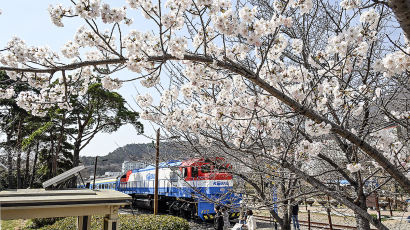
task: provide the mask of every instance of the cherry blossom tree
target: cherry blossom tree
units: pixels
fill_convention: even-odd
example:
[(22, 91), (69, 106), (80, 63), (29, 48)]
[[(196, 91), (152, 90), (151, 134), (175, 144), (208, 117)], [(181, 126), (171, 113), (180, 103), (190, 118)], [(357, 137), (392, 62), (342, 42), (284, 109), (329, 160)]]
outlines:
[[(407, 30), (403, 27), (406, 36), (402, 36), (393, 15), (404, 15), (389, 8), (386, 3), (375, 1), (344, 0), (340, 2), (317, 0), (254, 0), (233, 2), (225, 0), (170, 0), (166, 1), (126, 0), (126, 7), (114, 8), (97, 0), (72, 0), (72, 6), (52, 5), (49, 9), (51, 20), (57, 26), (63, 27), (65, 18), (80, 17), (85, 23), (58, 53), (46, 47), (30, 47), (21, 38), (13, 37), (0, 55), (1, 68), (13, 79), (26, 82), (39, 89), (41, 93), (23, 92), (18, 95), (18, 105), (36, 115), (43, 115), (47, 108), (55, 104), (66, 110), (72, 109), (67, 97), (80, 93), (92, 76), (101, 77), (103, 86), (110, 90), (118, 89), (124, 81), (113, 77), (113, 73), (126, 68), (139, 76), (125, 81), (139, 80), (144, 87), (157, 89), (157, 93), (138, 95), (137, 101), (143, 110), (141, 117), (161, 125), (170, 133), (183, 133), (186, 140), (192, 139), (205, 148), (217, 143), (242, 157), (250, 153), (263, 156), (355, 211), (359, 229), (369, 229), (369, 222), (379, 229), (387, 229), (384, 225), (367, 213), (365, 203), (365, 182), (378, 175), (398, 183), (406, 193), (410, 192), (409, 153), (409, 91), (410, 49)], [(317, 158), (322, 162), (323, 170), (319, 174), (337, 173), (354, 185), (354, 195), (345, 195), (327, 185), (314, 169)], [(132, 26), (134, 9), (140, 12), (157, 27), (149, 32), (131, 30), (125, 35), (123, 27)], [(84, 87), (74, 87), (80, 78), (84, 83)], [(393, 124), (396, 129), (382, 129)], [(402, 17), (398, 16), (400, 25), (404, 25)], [(49, 83), (58, 78), (58, 85)], [(370, 171), (364, 170), (373, 165)]]

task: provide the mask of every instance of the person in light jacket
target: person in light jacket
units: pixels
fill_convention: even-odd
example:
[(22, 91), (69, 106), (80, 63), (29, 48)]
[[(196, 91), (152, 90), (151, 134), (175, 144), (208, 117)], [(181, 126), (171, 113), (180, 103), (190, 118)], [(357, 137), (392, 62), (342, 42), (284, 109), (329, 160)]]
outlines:
[(248, 230), (253, 230), (257, 229), (257, 226), (255, 218), (253, 215), (253, 214), (252, 210), (248, 210), (247, 213), (246, 225)]
[(227, 208), (223, 207), (222, 210), (223, 219), (224, 225), (223, 229), (225, 230), (229, 230), (228, 229), (230, 226), (229, 216), (229, 212)]

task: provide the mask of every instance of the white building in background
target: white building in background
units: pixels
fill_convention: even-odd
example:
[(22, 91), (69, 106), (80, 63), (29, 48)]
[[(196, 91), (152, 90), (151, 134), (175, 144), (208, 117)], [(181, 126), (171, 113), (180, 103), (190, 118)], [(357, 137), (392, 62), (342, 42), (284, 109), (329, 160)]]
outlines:
[(105, 172), (104, 176), (109, 177), (115, 177), (120, 176), (124, 173), (120, 172)]
[(124, 173), (128, 171), (129, 170), (138, 169), (143, 168), (147, 166), (147, 164), (141, 162), (129, 161), (124, 161), (122, 164), (122, 172)]

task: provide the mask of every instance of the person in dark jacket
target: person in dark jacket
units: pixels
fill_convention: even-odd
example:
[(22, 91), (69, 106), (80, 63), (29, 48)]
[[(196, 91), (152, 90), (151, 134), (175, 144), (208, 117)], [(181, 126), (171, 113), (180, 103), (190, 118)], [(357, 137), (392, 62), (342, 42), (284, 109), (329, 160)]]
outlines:
[(224, 223), (223, 216), (221, 212), (221, 208), (220, 206), (216, 206), (215, 209), (216, 215), (215, 213), (214, 224), (214, 229), (217, 230), (223, 230)]
[(299, 206), (297, 202), (296, 204), (295, 204), (291, 206), (292, 212), (292, 219), (293, 225), (295, 230), (300, 230), (300, 228), (298, 220), (298, 216)]

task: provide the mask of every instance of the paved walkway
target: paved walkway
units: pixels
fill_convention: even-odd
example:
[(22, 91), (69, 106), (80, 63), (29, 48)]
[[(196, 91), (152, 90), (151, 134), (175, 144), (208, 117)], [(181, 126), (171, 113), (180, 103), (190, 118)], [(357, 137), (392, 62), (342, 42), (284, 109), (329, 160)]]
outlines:
[[(390, 210), (382, 210), (381, 212), (382, 218), (383, 216), (382, 223), (387, 227), (392, 230), (410, 230), (410, 223), (408, 223), (407, 218), (410, 214), (410, 212), (397, 211), (393, 211), (393, 217), (390, 217)], [(353, 212), (351, 210), (344, 208), (336, 208), (332, 207), (331, 212), (332, 223), (338, 225), (342, 225), (355, 226), (356, 222)], [(308, 209), (311, 213), (311, 221), (315, 222), (324, 223), (328, 223), (328, 218), (326, 208), (321, 206), (317, 206), (309, 207), (308, 205)], [(258, 224), (258, 229), (265, 230), (271, 229), (275, 229), (272, 224), (266, 222), (260, 221)], [(307, 222), (308, 216), (305, 206), (300, 206), (299, 219)], [(256, 215), (269, 215), (268, 211), (255, 211)], [(369, 214), (377, 214), (377, 211), (373, 210), (369, 210)], [(309, 229), (307, 227), (301, 226), (301, 230)], [(321, 228), (310, 228), (313, 229), (323, 229)]]

